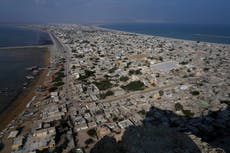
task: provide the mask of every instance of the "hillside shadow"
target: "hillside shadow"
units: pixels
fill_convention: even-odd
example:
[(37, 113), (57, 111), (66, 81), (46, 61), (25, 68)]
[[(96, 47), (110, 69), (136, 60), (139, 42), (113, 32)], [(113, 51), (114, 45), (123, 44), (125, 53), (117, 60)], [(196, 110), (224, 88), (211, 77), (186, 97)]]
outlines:
[(184, 116), (180, 116), (176, 114), (171, 111), (157, 109), (159, 108), (152, 107), (146, 115), (141, 126), (131, 126), (126, 129), (120, 141), (117, 142), (114, 137), (105, 136), (92, 148), (91, 153), (199, 153), (201, 152), (199, 148), (191, 139), (188, 135), (190, 133), (200, 138), (204, 141), (208, 143), (213, 147), (223, 149), (226, 153), (230, 153), (230, 111), (229, 107), (223, 110), (215, 112), (211, 112), (207, 115), (194, 118)]

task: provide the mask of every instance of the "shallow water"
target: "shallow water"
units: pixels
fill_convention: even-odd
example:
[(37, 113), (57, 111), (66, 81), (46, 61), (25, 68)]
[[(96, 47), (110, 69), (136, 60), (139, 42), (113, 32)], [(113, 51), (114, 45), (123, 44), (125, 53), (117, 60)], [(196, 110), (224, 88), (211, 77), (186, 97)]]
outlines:
[[(47, 50), (44, 48), (22, 48), (14, 49), (0, 49), (0, 113), (4, 110), (19, 93), (23, 91), (23, 84), (27, 82), (26, 76), (32, 73), (25, 69), (32, 66), (36, 66), (43, 67), (44, 63), (45, 54), (43, 53)], [(0, 47), (28, 46), (35, 45), (44, 45), (52, 43), (50, 38), (48, 34), (40, 31), (28, 29), (19, 28), (14, 26), (0, 26)]]
[(18, 49), (4, 50), (0, 50), (0, 102), (0, 112), (8, 105), (9, 105), (11, 100), (20, 92), (23, 90), (23, 84), (29, 81), (24, 77), (32, 73), (25, 69), (32, 66), (36, 66), (43, 67), (44, 65), (44, 56), (45, 48), (41, 49), (42, 48), (28, 48), (26, 49)]

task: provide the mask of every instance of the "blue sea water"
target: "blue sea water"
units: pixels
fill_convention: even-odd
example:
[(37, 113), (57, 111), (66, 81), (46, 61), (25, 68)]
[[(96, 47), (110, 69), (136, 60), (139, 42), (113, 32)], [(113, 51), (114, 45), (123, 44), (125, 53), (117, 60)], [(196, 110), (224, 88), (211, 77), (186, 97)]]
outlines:
[(43, 45), (50, 44), (51, 40), (48, 34), (37, 30), (26, 29), (20, 28), (13, 26), (0, 26), (0, 113), (8, 106), (10, 105), (12, 100), (21, 92), (23, 91), (23, 84), (27, 82), (26, 75), (31, 74), (25, 69), (32, 66), (36, 66), (43, 67), (44, 65), (45, 51), (47, 50), (44, 48), (22, 48), (2, 49), (1, 47), (29, 46), (34, 45)]
[(230, 25), (208, 25), (178, 24), (168, 24), (164, 23), (164, 24), (143, 23), (127, 23), (125, 24), (119, 24), (101, 25), (101, 27), (111, 29), (129, 32), (159, 36), (172, 38), (190, 40), (208, 42), (217, 43), (230, 44)]
[(47, 44), (51, 44), (52, 42), (48, 34), (44, 32), (38, 30), (23, 28), (18, 27), (14, 26), (7, 26), (4, 25), (0, 26), (0, 47), (7, 47), (24, 46), (43, 45)]

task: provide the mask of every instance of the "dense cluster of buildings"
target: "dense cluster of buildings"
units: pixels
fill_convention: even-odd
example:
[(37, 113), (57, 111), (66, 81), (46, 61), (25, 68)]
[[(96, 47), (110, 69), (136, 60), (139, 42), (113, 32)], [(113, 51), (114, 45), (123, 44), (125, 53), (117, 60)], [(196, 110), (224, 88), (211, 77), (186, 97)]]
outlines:
[[(16, 152), (23, 150), (30, 152), (38, 150), (51, 149), (56, 149), (61, 147), (65, 144), (64, 151), (87, 152), (102, 138), (106, 135), (113, 137), (118, 141), (122, 139), (122, 135), (127, 128), (134, 126), (154, 126), (173, 127), (182, 132), (188, 132), (198, 137), (209, 139), (214, 131), (218, 134), (224, 135), (229, 134), (227, 130), (230, 126), (229, 122), (230, 118), (229, 104), (230, 92), (230, 71), (229, 67), (230, 63), (230, 47), (226, 45), (171, 39), (114, 31), (95, 27), (72, 25), (43, 25), (38, 27), (51, 32), (65, 47), (66, 59), (70, 69), (66, 72), (70, 75), (66, 86), (55, 91), (49, 92), (49, 97), (39, 97), (32, 102), (31, 109), (36, 110), (33, 115), (28, 118), (34, 118), (29, 132), (23, 135), (15, 131), (11, 131), (9, 139), (13, 139), (12, 149)], [(50, 68), (53, 72), (58, 69), (57, 61), (52, 64)], [(67, 100), (64, 89), (68, 88), (69, 96)], [(205, 131), (202, 135), (200, 131)]]
[[(88, 129), (106, 127), (110, 135), (115, 135), (124, 129), (131, 126), (138, 126), (144, 123), (152, 123), (152, 118), (146, 118), (146, 114), (154, 107), (163, 110), (171, 111), (179, 116), (185, 116), (195, 118), (202, 116), (208, 116), (210, 112), (226, 109), (228, 105), (223, 102), (229, 99), (229, 71), (227, 68), (229, 65), (229, 46), (188, 41), (161, 38), (143, 35), (139, 35), (85, 26), (71, 26), (61, 25), (58, 27), (54, 27), (54, 32), (69, 48), (71, 58), (70, 63), (71, 82), (73, 106), (70, 111), (75, 132), (79, 134), (76, 139), (79, 140), (79, 146), (83, 148), (89, 145), (81, 143), (88, 139), (87, 134)], [(195, 134), (199, 132), (199, 129), (213, 129), (211, 124), (203, 124), (203, 128), (198, 125), (187, 124), (183, 127), (184, 131), (191, 131)], [(225, 123), (229, 120), (229, 115), (226, 110), (226, 117), (221, 121)], [(169, 125), (173, 123), (166, 120), (162, 125)], [(177, 105), (183, 107), (178, 110)], [(159, 114), (158, 118), (163, 117)], [(127, 86), (131, 88), (123, 88)]]

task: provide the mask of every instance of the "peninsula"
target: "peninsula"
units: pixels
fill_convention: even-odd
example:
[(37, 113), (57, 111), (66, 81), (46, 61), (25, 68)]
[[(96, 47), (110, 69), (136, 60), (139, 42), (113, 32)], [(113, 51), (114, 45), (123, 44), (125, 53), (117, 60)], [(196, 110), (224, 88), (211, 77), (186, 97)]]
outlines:
[(53, 39), (53, 44), (50, 48), (50, 63), (46, 73), (46, 78), (36, 89), (36, 96), (29, 101), (24, 111), (13, 120), (0, 134), (1, 152), (21, 153), (26, 152), (48, 152), (107, 153), (118, 153), (122, 151), (127, 153), (144, 152), (184, 152), (219, 153), (230, 152), (229, 144), (230, 132), (230, 112), (229, 108), (230, 102), (230, 58), (229, 45), (172, 39), (117, 31), (92, 26), (70, 25), (31, 25), (31, 27), (47, 31)]

